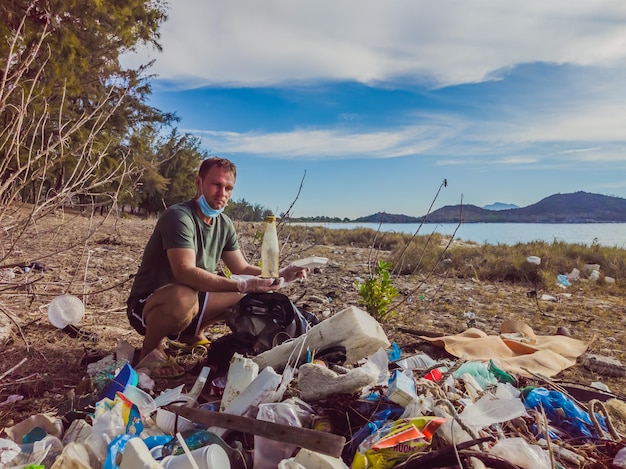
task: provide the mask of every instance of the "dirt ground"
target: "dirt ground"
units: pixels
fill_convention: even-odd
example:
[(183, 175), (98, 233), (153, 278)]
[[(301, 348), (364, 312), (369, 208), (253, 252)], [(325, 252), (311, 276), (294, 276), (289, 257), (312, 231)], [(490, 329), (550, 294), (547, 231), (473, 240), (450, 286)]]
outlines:
[[(0, 270), (0, 429), (37, 413), (67, 411), (90, 389), (86, 375), (86, 358), (114, 353), (120, 339), (138, 348), (142, 338), (129, 327), (124, 306), (145, 244), (155, 223), (155, 219), (101, 217), (59, 212), (38, 223), (21, 237), (10, 216), (1, 219), (0, 246), (4, 258)], [(426, 281), (417, 276), (397, 279), (395, 283), (400, 292), (397, 314), (382, 325), (391, 342), (395, 341), (406, 355), (425, 346), (416, 335), (426, 333), (455, 334), (467, 328), (466, 312), (475, 313), (476, 327), (490, 334), (498, 334), (501, 323), (511, 319), (526, 322), (538, 335), (552, 335), (562, 326), (572, 337), (592, 341), (588, 352), (618, 359), (624, 359), (626, 311), (624, 299), (600, 288), (590, 289), (578, 284), (563, 291), (556, 284), (552, 290), (536, 292), (556, 297), (556, 301), (537, 300), (530, 295), (531, 286), (485, 283), (471, 279), (430, 278)], [(312, 273), (306, 283), (289, 285), (284, 292), (295, 302), (322, 319), (358, 303), (355, 282), (367, 275), (369, 250), (345, 246), (288, 246), (284, 263), (311, 255), (328, 257), (328, 265)], [(69, 292), (81, 298), (87, 311), (79, 327), (86, 334), (74, 337), (50, 325), (47, 316), (47, 306), (54, 297)], [(579, 364), (560, 373), (555, 380), (585, 384), (600, 381), (617, 394), (626, 396), (626, 378), (600, 375)], [(180, 360), (190, 372), (178, 382), (162, 380), (156, 382), (155, 392), (183, 383), (193, 384), (203, 357), (191, 355)], [(217, 325), (209, 330), (209, 337), (216, 338), (229, 332), (225, 325)], [(242, 237), (243, 250), (252, 247), (252, 238)], [(248, 232), (260, 229), (258, 225), (246, 228)]]

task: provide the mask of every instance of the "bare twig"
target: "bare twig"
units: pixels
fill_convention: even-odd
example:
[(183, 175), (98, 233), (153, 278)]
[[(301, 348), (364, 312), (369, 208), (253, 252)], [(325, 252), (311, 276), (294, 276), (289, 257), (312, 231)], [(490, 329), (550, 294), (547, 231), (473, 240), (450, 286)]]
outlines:
[(20, 362), (5, 372), (1, 375), (0, 376), (0, 381), (4, 378), (10, 374), (22, 365), (29, 359), (25, 357), (20, 361)]
[(427, 211), (417, 229), (414, 233), (411, 238), (397, 258), (393, 263), (397, 267), (394, 267), (393, 272), (398, 274), (402, 269), (402, 265), (403, 257), (412, 241), (413, 241), (426, 221), (431, 211), (434, 204), (437, 199), (440, 192), (443, 187), (448, 187), (447, 179), (444, 179), (440, 185)]
[(305, 170), (299, 186), (299, 188), (295, 197), (288, 208), (284, 213), (280, 221), (279, 222), (278, 227), (280, 228), (289, 220), (290, 216), (291, 209), (292, 209), (299, 197), (301, 192), (306, 175), (306, 170)]
[(410, 290), (406, 296), (399, 302), (391, 306), (390, 309), (394, 309), (397, 308), (406, 302), (409, 297), (419, 290), (434, 273), (435, 270), (443, 260), (445, 255), (455, 238), (456, 234), (462, 223), (462, 211), (463, 207), (461, 198), (460, 212), (459, 217), (459, 222), (453, 233), (449, 239), (446, 246), (442, 252), (436, 263), (433, 267), (428, 273), (424, 279), (422, 279), (414, 289)]
[(0, 305), (0, 309), (9, 319), (17, 328), (26, 346), (27, 351), (29, 351), (29, 346), (28, 342), (25, 337), (25, 336), (21, 327), (18, 323), (14, 318), (12, 314), (7, 310), (5, 308), (1, 303)]

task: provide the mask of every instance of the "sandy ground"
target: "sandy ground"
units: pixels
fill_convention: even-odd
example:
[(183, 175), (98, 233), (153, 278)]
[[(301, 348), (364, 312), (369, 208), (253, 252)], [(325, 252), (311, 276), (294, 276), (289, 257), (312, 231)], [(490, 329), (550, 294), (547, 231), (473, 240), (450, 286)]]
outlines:
[[(59, 212), (32, 227), (18, 239), (19, 232), (5, 215), (0, 236), (4, 259), (0, 268), (0, 325), (5, 324), (0, 339), (0, 429), (36, 413), (70, 408), (72, 402), (91, 390), (86, 375), (86, 357), (112, 354), (121, 339), (139, 348), (142, 338), (128, 326), (125, 311), (125, 302), (146, 241), (155, 223), (155, 219), (93, 217)], [(624, 299), (605, 290), (576, 285), (564, 291), (555, 285), (553, 290), (537, 292), (554, 296), (558, 301), (538, 301), (528, 296), (531, 286), (485, 283), (473, 280), (434, 277), (427, 280), (414, 276), (394, 280), (400, 292), (397, 314), (382, 325), (390, 340), (397, 342), (404, 353), (411, 353), (423, 347), (415, 332), (455, 334), (467, 329), (466, 311), (476, 315), (475, 327), (496, 335), (502, 322), (512, 319), (526, 322), (538, 335), (553, 335), (558, 327), (564, 327), (572, 337), (593, 341), (588, 351), (622, 360), (626, 342), (624, 327), (626, 320)], [(289, 285), (284, 292), (294, 301), (322, 319), (359, 302), (355, 282), (367, 275), (370, 250), (344, 246), (289, 246), (284, 263), (311, 255), (328, 257), (328, 265), (312, 273), (306, 283)], [(65, 292), (81, 297), (87, 310), (80, 326), (86, 336), (73, 337), (52, 326), (47, 319), (47, 306), (53, 298)], [(605, 384), (615, 393), (626, 396), (626, 378), (600, 375), (579, 364), (559, 374), (557, 380), (587, 384), (597, 380)], [(181, 360), (190, 372), (180, 382), (192, 384), (203, 357), (193, 355)], [(207, 332), (213, 339), (229, 332), (225, 325), (216, 325)], [(160, 380), (156, 384), (156, 392), (178, 383)], [(242, 237), (244, 251), (253, 250), (252, 237)], [(43, 270), (20, 268), (36, 261)]]

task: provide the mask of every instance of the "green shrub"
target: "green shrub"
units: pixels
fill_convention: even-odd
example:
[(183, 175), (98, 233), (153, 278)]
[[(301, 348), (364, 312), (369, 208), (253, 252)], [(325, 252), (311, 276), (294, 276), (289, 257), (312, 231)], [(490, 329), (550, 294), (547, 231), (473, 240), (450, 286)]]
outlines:
[(365, 307), (366, 311), (377, 320), (382, 322), (392, 315), (392, 311), (387, 309), (395, 297), (399, 293), (391, 281), (390, 269), (392, 264), (379, 259), (374, 275), (370, 275), (363, 283), (357, 283), (358, 292), (360, 297), (359, 304)]

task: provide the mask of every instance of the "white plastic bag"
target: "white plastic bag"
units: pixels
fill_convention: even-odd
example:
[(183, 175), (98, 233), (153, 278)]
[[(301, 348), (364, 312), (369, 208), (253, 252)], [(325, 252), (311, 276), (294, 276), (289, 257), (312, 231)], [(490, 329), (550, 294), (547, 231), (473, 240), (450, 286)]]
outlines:
[[(254, 469), (273, 469), (277, 467), (279, 462), (290, 457), (297, 447), (294, 445), (289, 445), (279, 441), (272, 440), (255, 435), (254, 438)], [(271, 422), (297, 427), (302, 427), (298, 414), (301, 411), (292, 403), (281, 402), (279, 403), (265, 403), (258, 405), (259, 409), (256, 419)]]
[(526, 415), (526, 410), (524, 405), (521, 400), (516, 398), (506, 399), (495, 399), (490, 394), (486, 394), (476, 402), (465, 407), (460, 416), (461, 419), (467, 426), (476, 430), (481, 430), (495, 423), (499, 423), (508, 421), (518, 417)]
[(508, 461), (525, 469), (551, 469), (552, 465), (550, 459), (549, 454), (539, 446), (529, 444), (524, 438), (513, 438), (501, 439), (491, 448), (490, 453)]

